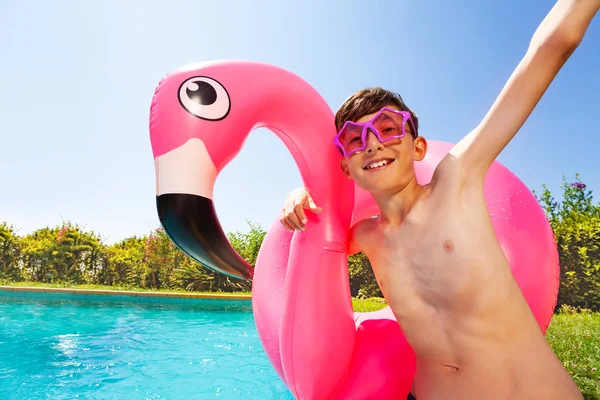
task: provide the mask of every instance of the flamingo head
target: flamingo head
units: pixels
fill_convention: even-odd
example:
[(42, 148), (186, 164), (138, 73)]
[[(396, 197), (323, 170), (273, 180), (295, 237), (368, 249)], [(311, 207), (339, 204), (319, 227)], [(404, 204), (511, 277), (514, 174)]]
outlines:
[(217, 219), (213, 202), (213, 189), (217, 174), (237, 155), (250, 132), (255, 128), (267, 127), (280, 137), (292, 154), (305, 184), (312, 189), (313, 198), (326, 209), (319, 217), (323, 224), (323, 241), (329, 243), (343, 243), (346, 239), (345, 229), (349, 226), (353, 200), (353, 185), (345, 177), (339, 167), (339, 155), (332, 141), (335, 131), (334, 119), (330, 108), (318, 92), (298, 76), (288, 71), (265, 63), (244, 61), (215, 61), (184, 67), (169, 74), (158, 84), (150, 110), (150, 137), (155, 161), (158, 215), (166, 233), (187, 254), (205, 266), (222, 273), (242, 279), (251, 279), (254, 270), (232, 248)]
[(213, 190), (216, 176), (238, 152), (251, 130), (255, 128), (256, 112), (255, 104), (269, 94), (261, 85), (261, 64), (231, 61), (197, 64), (174, 71), (161, 80), (155, 92), (150, 113), (150, 137), (155, 161), (157, 206), (159, 218), (166, 232), (174, 243), (188, 255), (205, 266), (227, 275), (242, 279), (251, 279), (254, 270), (233, 250), (218, 221), (213, 202)]

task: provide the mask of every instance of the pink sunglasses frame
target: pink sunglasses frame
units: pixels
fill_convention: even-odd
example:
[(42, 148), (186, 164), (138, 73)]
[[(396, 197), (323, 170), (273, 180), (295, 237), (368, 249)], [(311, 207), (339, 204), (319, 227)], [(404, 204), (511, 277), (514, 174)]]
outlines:
[[(405, 125), (407, 121), (410, 122), (412, 130), (416, 135), (416, 130), (410, 113), (406, 111), (400, 111), (388, 107), (384, 107), (379, 110), (375, 116), (369, 120), (361, 123), (350, 121), (346, 121), (335, 137), (333, 142), (346, 158), (356, 153), (365, 149), (367, 144), (366, 140), (368, 131), (371, 130), (376, 136), (381, 143), (383, 143), (393, 139), (398, 139), (404, 137), (406, 134)], [(401, 134), (393, 136), (383, 139), (380, 133), (372, 123), (385, 111), (388, 111), (402, 116), (403, 118)], [(349, 152), (346, 151), (339, 139), (346, 128), (353, 125), (362, 128), (361, 138), (362, 146)]]

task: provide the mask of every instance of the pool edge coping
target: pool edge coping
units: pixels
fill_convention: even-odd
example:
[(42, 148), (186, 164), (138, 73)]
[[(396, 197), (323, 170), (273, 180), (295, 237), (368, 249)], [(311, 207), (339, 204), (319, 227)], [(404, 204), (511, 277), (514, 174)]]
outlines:
[(70, 294), (97, 295), (117, 295), (135, 297), (154, 297), (177, 298), (205, 299), (240, 300), (252, 300), (252, 295), (241, 295), (194, 293), (179, 293), (157, 292), (147, 292), (133, 291), (113, 290), (91, 289), (59, 288), (41, 287), (18, 286), (0, 286), (0, 291), (17, 292), (67, 293)]

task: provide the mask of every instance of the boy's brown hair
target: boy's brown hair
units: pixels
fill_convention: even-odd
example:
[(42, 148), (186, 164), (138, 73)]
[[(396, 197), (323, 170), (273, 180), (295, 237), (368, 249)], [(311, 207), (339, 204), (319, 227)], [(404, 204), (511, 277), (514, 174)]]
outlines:
[(385, 106), (395, 106), (401, 111), (406, 111), (410, 113), (415, 129), (413, 133), (413, 138), (418, 137), (418, 120), (417, 116), (404, 102), (400, 95), (383, 89), (379, 87), (374, 88), (366, 88), (358, 91), (351, 95), (341, 106), (335, 114), (335, 121), (336, 129), (338, 132), (346, 121), (356, 121), (364, 116), (375, 112)]

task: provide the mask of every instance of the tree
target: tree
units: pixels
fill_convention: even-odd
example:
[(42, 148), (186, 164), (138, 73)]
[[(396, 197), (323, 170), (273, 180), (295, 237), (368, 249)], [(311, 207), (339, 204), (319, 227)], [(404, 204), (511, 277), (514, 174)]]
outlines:
[(98, 236), (93, 232), (85, 232), (78, 226), (70, 223), (66, 223), (59, 227), (52, 228), (46, 227), (25, 236), (21, 241), (19, 261), (21, 276), (25, 279), (44, 282), (91, 283), (97, 283), (99, 273), (108, 266), (105, 254), (105, 247)]
[[(187, 290), (214, 291), (234, 292), (237, 291), (251, 291), (251, 281), (245, 281), (233, 278), (206, 268), (188, 258), (189, 262), (180, 264), (174, 272), (173, 279), (173, 285), (185, 288)], [(235, 251), (248, 263), (254, 267), (256, 263), (256, 259), (266, 233), (259, 225), (255, 225), (248, 221), (249, 232), (237, 232), (228, 233), (227, 237)]]
[(380, 289), (378, 285), (373, 271), (370, 262), (363, 252), (350, 256), (348, 260), (350, 285), (351, 295), (358, 298), (383, 297)]
[(138, 286), (143, 269), (143, 263), (145, 244), (145, 238), (139, 238), (135, 236), (123, 240), (114, 244), (106, 249), (107, 264), (107, 268), (103, 270), (99, 277), (99, 283), (106, 285), (113, 285)]
[(232, 246), (241, 257), (252, 266), (255, 266), (258, 254), (266, 233), (259, 225), (252, 224), (251, 222), (247, 221), (246, 222), (250, 229), (248, 232), (244, 233), (238, 231), (226, 234)]
[(593, 205), (592, 191), (581, 181), (578, 173), (575, 182), (569, 183), (563, 175), (563, 201), (556, 201), (545, 184), (539, 201), (545, 211), (555, 235), (558, 247), (561, 274), (557, 308), (565, 304), (577, 307), (583, 307), (595, 310), (600, 310), (600, 204)]
[(142, 267), (139, 284), (143, 287), (156, 288), (164, 288), (168, 287), (174, 270), (186, 260), (187, 256), (177, 248), (167, 235), (163, 228), (157, 228), (151, 235), (146, 238), (144, 245), (144, 255), (142, 261)]
[(20, 239), (16, 234), (14, 228), (4, 223), (0, 223), (0, 279), (17, 280), (19, 279), (19, 273), (18, 264), (21, 247)]

